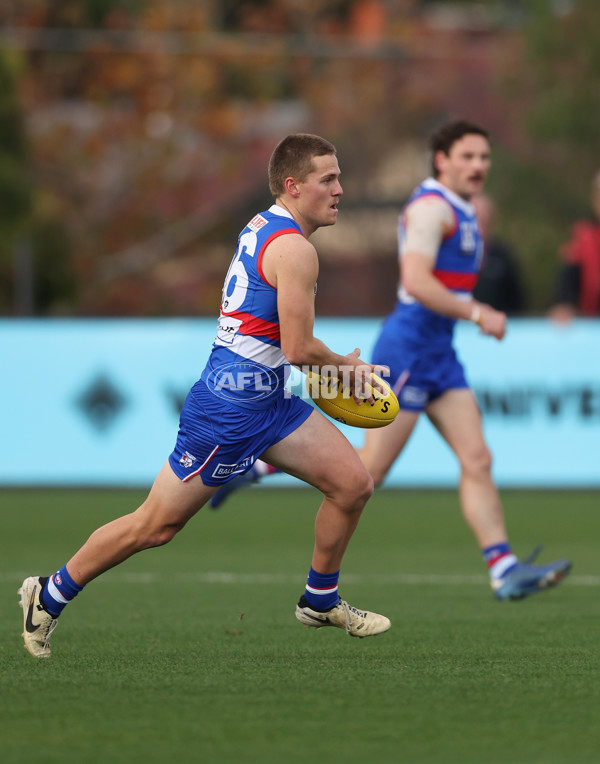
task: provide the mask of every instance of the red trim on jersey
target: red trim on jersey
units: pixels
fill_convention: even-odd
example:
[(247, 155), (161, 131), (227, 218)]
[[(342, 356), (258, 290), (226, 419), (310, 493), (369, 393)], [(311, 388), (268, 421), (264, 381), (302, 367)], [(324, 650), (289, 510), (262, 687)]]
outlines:
[(227, 317), (232, 317), (243, 321), (238, 330), (239, 333), (244, 335), (265, 336), (278, 341), (280, 340), (280, 327), (278, 323), (271, 322), (252, 315), (252, 314), (240, 311), (234, 311), (226, 313)]
[(302, 235), (301, 232), (294, 228), (287, 229), (283, 229), (276, 232), (266, 239), (257, 257), (257, 271), (264, 282), (273, 288), (276, 288), (268, 281), (263, 272), (262, 267), (262, 256), (268, 244), (276, 238), (284, 234), (297, 234)]
[(459, 272), (434, 269), (433, 274), (443, 285), (449, 289), (464, 291), (473, 291), (478, 279), (478, 274), (474, 273), (463, 273)]

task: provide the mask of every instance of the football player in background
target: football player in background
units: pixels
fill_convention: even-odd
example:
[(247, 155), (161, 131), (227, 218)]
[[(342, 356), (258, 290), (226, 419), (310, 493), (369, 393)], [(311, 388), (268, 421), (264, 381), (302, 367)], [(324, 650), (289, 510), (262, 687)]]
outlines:
[(205, 369), (184, 402), (175, 448), (162, 468), (145, 501), (136, 510), (97, 529), (67, 563), (51, 577), (27, 577), (19, 590), (23, 610), (25, 647), (35, 657), (50, 656), (49, 638), (64, 607), (93, 579), (142, 550), (167, 543), (211, 497), (218, 488), (250, 468), (260, 453), (272, 464), (318, 488), (325, 495), (316, 517), (314, 547), (306, 588), (296, 608), (296, 618), (306, 626), (338, 626), (357, 638), (375, 635), (390, 629), (390, 621), (384, 616), (350, 607), (338, 594), (340, 563), (374, 483), (353, 447), (328, 419), (307, 403), (283, 390), (288, 364), (334, 367), (348, 375), (358, 395), (373, 401), (365, 384), (372, 370), (382, 371), (359, 359), (359, 349), (345, 356), (335, 353), (313, 335), (315, 286), (318, 272), (318, 254), (308, 239), (318, 228), (335, 224), (342, 191), (335, 147), (321, 137), (296, 133), (281, 140), (269, 161), (269, 185), (276, 204), (255, 216), (243, 230), (225, 282), (217, 335)]
[(538, 549), (525, 561), (518, 561), (509, 544), (501, 500), (491, 474), (491, 454), (484, 438), (480, 410), (452, 344), (455, 324), (458, 320), (473, 321), (483, 334), (502, 341), (506, 331), (506, 314), (472, 298), (483, 251), (482, 240), (471, 198), (482, 190), (490, 168), (490, 146), (487, 131), (476, 125), (459, 119), (441, 126), (431, 138), (432, 175), (414, 190), (399, 220), (400, 280), (396, 307), (385, 321), (375, 345), (372, 361), (390, 367), (390, 382), (399, 400), (400, 412), (391, 425), (367, 432), (360, 456), (377, 485), (381, 483), (407, 443), (420, 416), (424, 412), (458, 458), (460, 469), (459, 497), (463, 516), (478, 542), (488, 568), (493, 591), (499, 600), (518, 599), (557, 584), (570, 571), (571, 563), (564, 559), (544, 565), (532, 564)]

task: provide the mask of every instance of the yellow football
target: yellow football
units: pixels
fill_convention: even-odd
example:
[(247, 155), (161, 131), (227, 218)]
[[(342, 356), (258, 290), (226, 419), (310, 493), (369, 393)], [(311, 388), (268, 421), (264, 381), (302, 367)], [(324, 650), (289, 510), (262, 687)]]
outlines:
[(364, 401), (359, 405), (352, 396), (348, 387), (344, 388), (337, 377), (329, 375), (320, 375), (314, 372), (308, 372), (306, 379), (306, 387), (309, 395), (316, 405), (325, 413), (333, 419), (341, 423), (355, 427), (366, 428), (378, 428), (390, 424), (395, 418), (399, 411), (398, 401), (390, 386), (378, 376), (372, 373), (371, 377), (379, 382), (385, 390), (384, 394), (368, 385), (375, 401), (374, 405)]

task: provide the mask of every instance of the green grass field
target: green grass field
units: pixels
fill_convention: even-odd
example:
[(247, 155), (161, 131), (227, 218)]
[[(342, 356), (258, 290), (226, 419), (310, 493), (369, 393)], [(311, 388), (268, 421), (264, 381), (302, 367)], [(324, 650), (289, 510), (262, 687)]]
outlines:
[(311, 761), (460, 764), (600, 762), (600, 558), (600, 495), (592, 492), (507, 492), (504, 501), (513, 547), (523, 557), (539, 541), (546, 543), (543, 560), (566, 556), (575, 561), (572, 575), (557, 589), (517, 603), (499, 603), (493, 599), (479, 552), (459, 514), (455, 492), (378, 492), (369, 503), (342, 568), (341, 594), (353, 604), (383, 612), (393, 620), (390, 633), (359, 641), (336, 629), (304, 630), (292, 615), (310, 563), (313, 519), (320, 495), (311, 490), (251, 490), (237, 496), (219, 512), (203, 510), (170, 545), (141, 554), (92, 583), (64, 613), (52, 640), (52, 659), (33, 660), (21, 645), (22, 622), (16, 591), (25, 575), (46, 574), (60, 567), (95, 527), (134, 508), (145, 494), (139, 491), (1, 490), (0, 639), (0, 759), (4, 764), (57, 762), (120, 763), (187, 761), (227, 764), (298, 764)]

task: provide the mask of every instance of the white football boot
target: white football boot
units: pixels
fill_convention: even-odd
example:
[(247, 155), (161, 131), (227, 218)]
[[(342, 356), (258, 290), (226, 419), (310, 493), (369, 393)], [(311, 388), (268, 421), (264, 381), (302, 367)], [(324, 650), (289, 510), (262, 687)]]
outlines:
[(41, 597), (47, 578), (30, 577), (25, 579), (18, 592), (22, 596), (19, 604), (23, 610), (24, 630), (22, 635), (25, 647), (32, 656), (39, 658), (47, 658), (52, 654), (49, 646), (50, 636), (57, 624), (57, 618), (48, 613), (41, 603)]
[(327, 611), (319, 611), (312, 609), (306, 599), (302, 596), (296, 608), (295, 614), (297, 619), (306, 626), (320, 628), (326, 626), (334, 626), (346, 630), (350, 636), (362, 638), (379, 634), (389, 630), (392, 624), (387, 617), (368, 611), (363, 611), (351, 606), (345, 601), (340, 599), (337, 605)]

